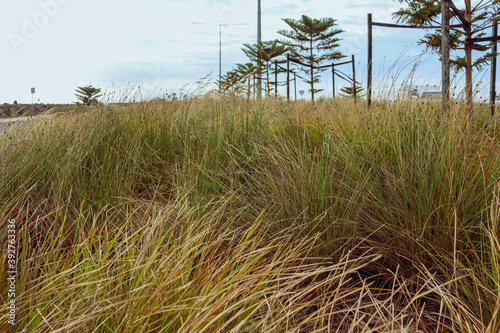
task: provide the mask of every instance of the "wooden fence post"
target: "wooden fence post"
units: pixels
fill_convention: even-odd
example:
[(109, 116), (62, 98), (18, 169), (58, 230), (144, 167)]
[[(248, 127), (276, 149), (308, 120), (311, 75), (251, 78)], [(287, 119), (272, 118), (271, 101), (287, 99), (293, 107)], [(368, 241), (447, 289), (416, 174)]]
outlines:
[(290, 63), (289, 54), (287, 54), (287, 101), (290, 102)]
[(335, 98), (336, 97), (335, 92), (335, 73), (334, 68), (335, 66), (332, 62), (332, 84), (333, 98)]
[(370, 12), (368, 15), (368, 63), (367, 84), (367, 100), (368, 108), (371, 104), (372, 90), (372, 15)]
[(356, 102), (357, 96), (356, 77), (355, 60), (355, 58), (353, 54), (352, 57), (352, 61), (353, 79), (353, 97)]
[[(497, 61), (497, 57), (496, 54), (492, 60), (491, 69), (490, 92), (490, 112), (492, 117), (493, 117), (495, 113), (496, 95), (496, 81)], [(492, 27), (492, 37), (495, 37), (494, 38), (498, 36), (498, 26), (496, 21)], [(497, 51), (497, 44), (495, 41), (492, 48), (492, 52), (496, 53)]]
[(294, 88), (295, 96), (294, 94), (295, 98), (295, 102), (297, 102), (297, 86), (296, 82), (297, 82), (296, 78), (296, 74), (294, 71)]
[(277, 98), (278, 94), (278, 62), (279, 61), (275, 60), (275, 98)]

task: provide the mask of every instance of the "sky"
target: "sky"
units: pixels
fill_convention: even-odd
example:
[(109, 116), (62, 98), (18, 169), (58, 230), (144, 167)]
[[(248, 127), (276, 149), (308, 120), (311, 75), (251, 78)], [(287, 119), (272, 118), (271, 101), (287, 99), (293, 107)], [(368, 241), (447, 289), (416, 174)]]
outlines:
[[(222, 74), (234, 68), (235, 64), (249, 62), (241, 49), (243, 43), (255, 43), (257, 36), (257, 0), (48, 0), (24, 0), (20, 1), (2, 1), (0, 8), (0, 103), (31, 103), (32, 99), (37, 103), (71, 103), (76, 101), (75, 88), (89, 84), (101, 88), (110, 102), (126, 98), (146, 99), (173, 93), (194, 93), (198, 90), (200, 80), (208, 75), (213, 79), (217, 79), (219, 62), (219, 27), (215, 24), (234, 24), (222, 27)], [(347, 55), (355, 55), (357, 70), (357, 78), (362, 84), (366, 82), (367, 44), (367, 14), (372, 13), (375, 22), (395, 23), (391, 14), (402, 5), (396, 0), (262, 0), (262, 40), (281, 38), (276, 31), (288, 28), (283, 18), (299, 19), (303, 14), (315, 18), (331, 17), (337, 20), (338, 28), (342, 29), (340, 51)], [(406, 79), (418, 60), (413, 80), (420, 85), (434, 85), (440, 83), (440, 66), (436, 55), (423, 54), (424, 48), (415, 42), (425, 34), (421, 30), (391, 29), (374, 27), (374, 70), (375, 86), (382, 87)], [(319, 87), (325, 90), (319, 95), (329, 96), (332, 92), (331, 73), (326, 72)], [(308, 98), (307, 86), (299, 81), (298, 90), (307, 90), (303, 98)], [(337, 79), (337, 90), (349, 84)], [(352, 72), (349, 65), (341, 69), (348, 74)], [(489, 70), (478, 77), (489, 77)], [(35, 95), (31, 94), (31, 87), (35, 87)], [(216, 25), (191, 24), (194, 22)], [(285, 94), (284, 87), (279, 92)]]

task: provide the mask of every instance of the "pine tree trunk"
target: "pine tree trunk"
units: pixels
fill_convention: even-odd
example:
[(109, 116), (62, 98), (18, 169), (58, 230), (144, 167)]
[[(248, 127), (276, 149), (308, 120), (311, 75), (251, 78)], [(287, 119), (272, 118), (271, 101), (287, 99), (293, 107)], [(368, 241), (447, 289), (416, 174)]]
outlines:
[(313, 61), (313, 42), (311, 37), (310, 45), (311, 63), (311, 85), (312, 101), (313, 105), (315, 103), (314, 94), (314, 83), (313, 66), (314, 62)]
[(472, 37), (472, 28), (470, 23), (472, 15), (471, 10), (471, 0), (466, 0), (465, 3), (466, 3), (465, 18), (469, 23), (465, 28), (465, 61), (466, 83), (466, 109), (468, 119), (471, 120), (473, 113), (473, 93), (472, 70), (472, 42), (470, 41)]

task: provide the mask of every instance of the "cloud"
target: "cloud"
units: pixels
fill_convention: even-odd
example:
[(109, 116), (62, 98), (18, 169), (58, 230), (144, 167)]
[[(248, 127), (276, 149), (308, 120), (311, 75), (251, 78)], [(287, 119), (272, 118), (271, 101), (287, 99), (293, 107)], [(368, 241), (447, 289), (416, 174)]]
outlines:
[[(0, 61), (9, 66), (4, 66), (0, 86), (0, 99), (7, 100), (32, 101), (28, 90), (33, 84), (45, 98), (58, 101), (74, 99), (73, 93), (76, 86), (91, 83), (105, 87), (112, 83), (145, 82), (154, 87), (156, 81), (160, 86), (179, 87), (189, 82), (193, 82), (211, 72), (218, 74), (219, 28), (215, 26), (194, 25), (190, 22), (236, 24), (249, 23), (249, 26), (230, 26), (222, 28), (222, 66), (224, 74), (237, 63), (248, 62), (241, 49), (243, 43), (252, 43), (256, 42), (257, 2), (242, 0), (191, 0), (187, 1), (167, 0), (89, 0), (85, 1), (65, 0), (69, 4), (60, 7), (58, 13), (15, 55), (9, 43), (8, 32), (21, 32), (24, 17), (31, 19), (41, 8), (38, 1), (61, 1), (57, 0), (32, 0), (27, 1), (8, 2), (8, 8), (0, 8), (0, 45), (4, 51), (0, 55)], [(281, 18), (299, 19), (303, 13), (315, 18), (333, 17), (343, 30), (341, 48), (345, 54), (355, 54), (361, 65), (359, 77), (363, 77), (366, 66), (367, 13), (372, 11), (374, 20), (381, 22), (392, 22), (391, 13), (401, 5), (398, 1), (364, 0), (351, 1), (339, 0), (323, 0), (295, 1), (275, 0), (262, 2), (263, 15), (262, 20), (264, 41), (282, 37), (276, 31), (289, 28)], [(374, 47), (376, 67), (382, 62), (385, 54), (387, 63), (394, 61), (407, 45), (414, 45), (408, 55), (420, 52), (423, 48), (414, 44), (423, 33), (378, 28), (374, 32)]]
[(274, 7), (268, 8), (262, 11), (262, 15), (278, 15), (280, 16), (288, 14), (295, 13), (298, 8), (297, 5), (293, 4), (282, 4), (282, 5)]

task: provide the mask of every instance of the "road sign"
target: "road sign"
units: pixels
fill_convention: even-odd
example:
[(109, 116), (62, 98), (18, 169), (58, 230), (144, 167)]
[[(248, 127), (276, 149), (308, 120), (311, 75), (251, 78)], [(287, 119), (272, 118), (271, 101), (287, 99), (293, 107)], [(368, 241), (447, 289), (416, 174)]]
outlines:
[(33, 86), (31, 89), (31, 93), (34, 94), (35, 94), (35, 89)]
[(299, 93), (302, 97), (304, 94), (304, 90), (299, 90)]

